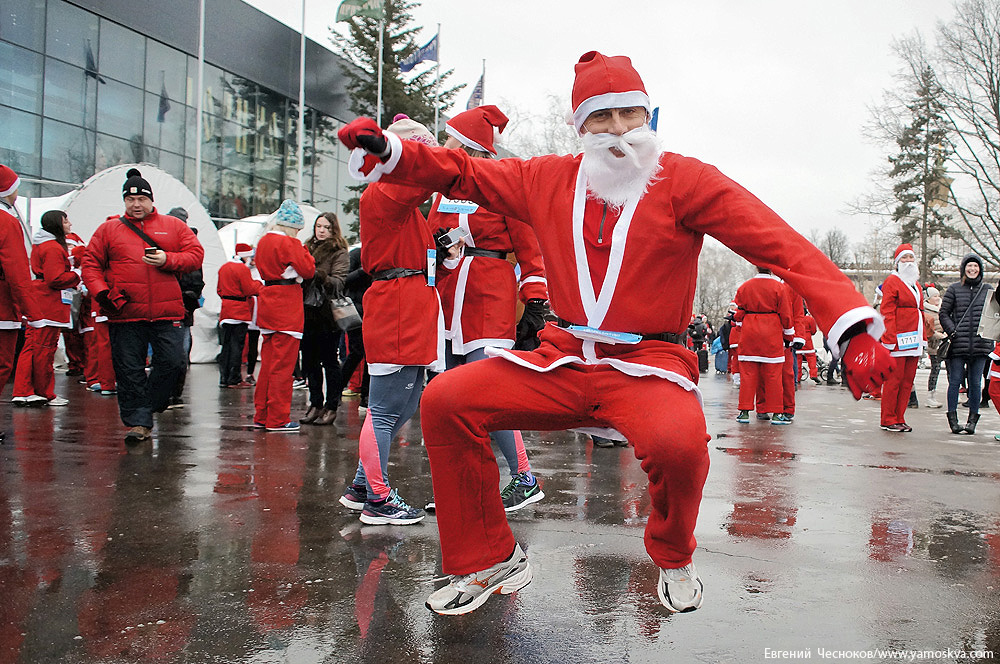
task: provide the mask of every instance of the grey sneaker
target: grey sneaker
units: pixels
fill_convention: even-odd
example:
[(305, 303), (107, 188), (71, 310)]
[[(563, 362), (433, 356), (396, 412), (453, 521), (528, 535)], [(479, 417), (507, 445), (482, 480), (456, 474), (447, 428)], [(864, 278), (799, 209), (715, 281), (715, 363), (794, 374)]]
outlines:
[(508, 559), (479, 572), (466, 575), (453, 575), (449, 577), (449, 583), (430, 595), (425, 604), (428, 609), (443, 615), (458, 615), (471, 612), (483, 604), (493, 593), (510, 594), (526, 586), (532, 579), (531, 568), (522, 549), (518, 543)]
[(409, 506), (398, 494), (396, 489), (392, 489), (386, 500), (382, 502), (366, 501), (359, 518), (362, 523), (373, 525), (409, 525), (419, 523), (426, 515), (424, 510)]
[(688, 612), (693, 611), (701, 607), (703, 598), (703, 585), (692, 562), (686, 566), (674, 569), (661, 568), (657, 589), (657, 593), (662, 604), (671, 612)]
[(504, 505), (505, 511), (509, 512), (517, 510), (543, 499), (545, 495), (536, 478), (529, 484), (526, 479), (525, 473), (520, 473), (511, 479), (510, 483), (501, 491), (501, 497)]

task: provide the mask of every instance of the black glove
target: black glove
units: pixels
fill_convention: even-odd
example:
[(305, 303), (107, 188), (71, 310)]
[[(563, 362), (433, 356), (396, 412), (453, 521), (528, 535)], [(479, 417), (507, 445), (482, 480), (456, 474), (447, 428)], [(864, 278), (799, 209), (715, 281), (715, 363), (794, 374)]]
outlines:
[(449, 259), (450, 248), (444, 244), (443, 239), (451, 230), (440, 226), (433, 234), (436, 250), (436, 262), (439, 268), (448, 257)]
[(796, 351), (801, 350), (804, 346), (804, 342), (802, 341), (796, 340), (791, 343), (790, 346), (793, 351)]
[(104, 313), (117, 313), (124, 307), (127, 302), (126, 298), (118, 291), (113, 296), (109, 289), (98, 293), (93, 297), (97, 301)]
[(540, 345), (537, 334), (544, 326), (546, 317), (550, 313), (548, 304), (544, 299), (534, 298), (526, 301), (521, 318), (517, 325), (516, 332), (515, 350), (533, 350)]

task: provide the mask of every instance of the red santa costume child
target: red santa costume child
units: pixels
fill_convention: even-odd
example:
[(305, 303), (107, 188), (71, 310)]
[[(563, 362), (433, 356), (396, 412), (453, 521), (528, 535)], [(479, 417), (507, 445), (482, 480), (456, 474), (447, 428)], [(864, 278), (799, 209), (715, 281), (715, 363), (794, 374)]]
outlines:
[[(990, 360), (988, 393), (995, 408), (1000, 414), (1000, 341), (998, 341), (989, 356)], [(1000, 434), (994, 434), (994, 439), (1000, 442)], [(991, 297), (996, 297), (998, 291), (994, 291), (994, 295)]]
[[(497, 213), (523, 220), (534, 228), (545, 264), (550, 305), (561, 323), (545, 325), (536, 352), (491, 349), (495, 357), (447, 371), (430, 382), (421, 404), (421, 422), (433, 478), (444, 570), (450, 582), (430, 595), (426, 606), (442, 615), (472, 612), (495, 593), (513, 593), (531, 581), (531, 567), (513, 535), (496, 489), (500, 476), (487, 433), (504, 429), (554, 430), (597, 426), (614, 428), (631, 442), (649, 481), (650, 511), (645, 533), (646, 550), (660, 570), (656, 593), (668, 611), (691, 611), (702, 605), (702, 583), (692, 562), (695, 525), (709, 464), (706, 427), (698, 385), (697, 357), (681, 345), (694, 300), (698, 257), (704, 234), (710, 234), (753, 263), (770, 268), (808, 298), (819, 321), (843, 355), (854, 394), (880, 380), (889, 365), (888, 353), (875, 341), (882, 331), (881, 320), (833, 263), (756, 198), (710, 165), (662, 150), (648, 124), (651, 105), (640, 78), (627, 57), (588, 52), (578, 62), (572, 97), (574, 125), (584, 140), (584, 154), (501, 160), (475, 159), (463, 152), (400, 141), (363, 117), (340, 129), (339, 140), (356, 151), (352, 162), (366, 179), (425, 185), (453, 199), (471, 200)], [(378, 161), (354, 159), (367, 153)]]
[(222, 340), (219, 360), (220, 374), (220, 387), (249, 387), (250, 383), (243, 381), (242, 374), (242, 359), (248, 328), (253, 316), (251, 299), (261, 291), (261, 283), (253, 278), (248, 263), (254, 255), (253, 247), (245, 243), (236, 243), (234, 258), (220, 267), (217, 279), (217, 293), (221, 299), (219, 319)]
[[(359, 463), (353, 481), (339, 501), (345, 506), (361, 512), (360, 521), (369, 524), (413, 525), (425, 518), (424, 510), (410, 506), (388, 482), (388, 460), (391, 443), (403, 425), (416, 413), (423, 390), (426, 368), (443, 372), (445, 348), (444, 326), (439, 297), (435, 284), (437, 257), (434, 240), (423, 214), (416, 208), (432, 194), (427, 188), (376, 183), (367, 188), (361, 198), (359, 212), (362, 268), (372, 277), (372, 285), (365, 293), (363, 301), (364, 316), (363, 341), (370, 374), (369, 403), (359, 440)], [(427, 128), (410, 119), (398, 116), (388, 130), (393, 137), (411, 143), (437, 145)]]
[(818, 376), (818, 371), (816, 353), (813, 337), (817, 330), (815, 320), (807, 310), (802, 318), (802, 323), (804, 335), (804, 347), (795, 352), (799, 355), (800, 361), (804, 360), (807, 364), (809, 371), (809, 376), (817, 385), (821, 382)]
[(68, 400), (55, 394), (53, 360), (61, 331), (70, 327), (70, 306), (75, 288), (80, 282), (80, 275), (72, 269), (66, 244), (64, 222), (67, 214), (59, 209), (42, 214), (40, 229), (35, 233), (33, 250), (30, 259), (37, 312), (35, 316), (28, 319), (25, 342), (19, 358), (15, 377), (12, 402), (19, 405), (40, 405), (65, 406)]
[(793, 420), (795, 413), (795, 392), (798, 384), (800, 369), (798, 351), (804, 347), (806, 334), (804, 317), (805, 311), (805, 305), (802, 296), (787, 284), (783, 283), (791, 311), (793, 334), (791, 339), (786, 340), (785, 359), (781, 374), (782, 388), (782, 412), (788, 422)]
[[(524, 223), (489, 211), (470, 201), (454, 201), (438, 196), (427, 219), (432, 230), (461, 228), (465, 233), (462, 256), (453, 263), (447, 261), (438, 281), (449, 348), (446, 356), (448, 369), (486, 358), (486, 348), (513, 348), (515, 344), (515, 314), (518, 297), (525, 307), (520, 334), (535, 335), (544, 323), (547, 295), (541, 258), (534, 232)], [(485, 105), (460, 113), (447, 122), (445, 147), (463, 149), (473, 156), (488, 158), (497, 156), (494, 139), (507, 126), (508, 118), (494, 105)], [(511, 478), (501, 493), (506, 511), (514, 511), (544, 498), (544, 494), (532, 473), (521, 431), (491, 431), (491, 438), (506, 459)], [(506, 257), (511, 251), (515, 254), (520, 271), (519, 279)], [(534, 320), (538, 325), (524, 330)]]
[(905, 421), (905, 415), (913, 385), (918, 362), (924, 348), (923, 303), (923, 291), (918, 281), (920, 275), (911, 244), (900, 244), (894, 254), (896, 268), (882, 284), (881, 312), (885, 322), (885, 331), (881, 340), (895, 361), (896, 369), (883, 385), (881, 400), (881, 429), (893, 432), (909, 432), (913, 430)]
[(304, 218), (298, 206), (292, 200), (284, 200), (278, 210), (272, 226), (258, 242), (255, 258), (256, 264), (264, 283), (258, 295), (257, 323), (263, 336), (260, 373), (256, 383), (254, 398), (255, 408), (254, 426), (274, 432), (293, 432), (299, 430), (299, 424), (290, 419), (293, 375), (304, 324), (304, 317), (301, 282), (315, 274), (315, 264), (312, 256), (295, 235), (304, 227)]
[(735, 299), (738, 308), (734, 318), (741, 323), (739, 358), (741, 374), (737, 422), (749, 423), (749, 411), (755, 410), (760, 414), (768, 414), (772, 424), (785, 425), (791, 423), (783, 414), (782, 373), (785, 361), (785, 342), (792, 339), (794, 331), (790, 304), (783, 283), (766, 268), (758, 268), (758, 274), (739, 287)]
[[(73, 299), (79, 303), (75, 317), (71, 314), (71, 327), (62, 329), (62, 333), (67, 361), (67, 376), (84, 376), (87, 359), (87, 342), (85, 338), (84, 328), (89, 328), (90, 324), (89, 318), (84, 317), (83, 301), (85, 297), (79, 293)], [(66, 226), (66, 241), (72, 268), (79, 271), (86, 248), (86, 244), (79, 235), (71, 231), (71, 224), (67, 216), (64, 222)], [(78, 291), (83, 289), (82, 284), (77, 287)]]

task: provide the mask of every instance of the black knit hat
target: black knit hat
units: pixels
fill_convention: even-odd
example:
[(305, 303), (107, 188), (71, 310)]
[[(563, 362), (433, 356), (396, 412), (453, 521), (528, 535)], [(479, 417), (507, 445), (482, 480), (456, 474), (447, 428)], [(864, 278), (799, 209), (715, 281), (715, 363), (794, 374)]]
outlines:
[(144, 195), (153, 200), (153, 195), (150, 184), (141, 175), (139, 170), (132, 168), (126, 174), (127, 179), (123, 186), (123, 197), (131, 195)]

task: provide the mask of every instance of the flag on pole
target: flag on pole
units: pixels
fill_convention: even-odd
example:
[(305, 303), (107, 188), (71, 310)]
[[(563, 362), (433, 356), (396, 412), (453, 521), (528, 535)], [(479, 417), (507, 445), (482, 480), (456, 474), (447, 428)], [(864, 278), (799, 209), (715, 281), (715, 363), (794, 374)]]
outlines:
[(468, 101), (466, 111), (482, 105), (484, 98), (484, 79), (485, 73), (480, 78), (473, 90)]
[(428, 43), (406, 58), (400, 61), (399, 68), (401, 72), (409, 72), (418, 64), (426, 60), (438, 62), (438, 35), (436, 34)]
[(343, 0), (338, 7), (336, 18), (336, 22), (345, 21), (354, 16), (362, 16), (379, 19), (383, 18), (384, 14), (383, 0)]
[(86, 51), (85, 55), (86, 59), (85, 70), (85, 76), (93, 78), (100, 83), (106, 83), (105, 79), (99, 75), (95, 57), (91, 47), (90, 40), (87, 40)]
[(652, 112), (651, 116), (651, 120), (649, 125), (652, 132), (656, 133), (657, 129), (658, 119), (659, 107), (655, 107)]
[(161, 86), (161, 91), (159, 99), (159, 105), (157, 118), (157, 122), (161, 123), (165, 122), (165, 115), (171, 108), (171, 106), (165, 86), (165, 82)]

